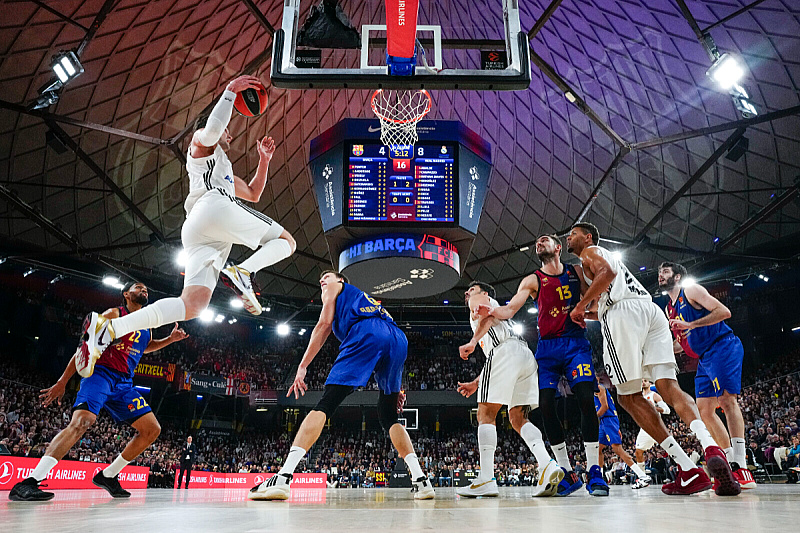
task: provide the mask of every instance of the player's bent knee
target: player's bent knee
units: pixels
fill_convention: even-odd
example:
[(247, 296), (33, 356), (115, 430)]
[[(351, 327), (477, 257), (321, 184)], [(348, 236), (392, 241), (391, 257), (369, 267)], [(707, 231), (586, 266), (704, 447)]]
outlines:
[(353, 390), (352, 386), (332, 384), (327, 384), (324, 389), (323, 395), (313, 410), (325, 413), (326, 417), (330, 418), (342, 402)]
[(385, 394), (381, 391), (377, 406), (379, 421), (383, 429), (388, 432), (393, 425), (398, 423), (397, 403), (398, 393)]

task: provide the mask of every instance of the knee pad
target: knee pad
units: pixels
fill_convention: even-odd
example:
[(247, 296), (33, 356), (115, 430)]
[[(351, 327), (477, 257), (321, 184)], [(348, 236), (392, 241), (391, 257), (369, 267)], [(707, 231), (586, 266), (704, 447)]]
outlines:
[(398, 422), (397, 403), (398, 397), (398, 393), (393, 393), (388, 395), (381, 392), (379, 398), (377, 407), (380, 424), (384, 430), (388, 432), (391, 427)]
[(353, 390), (352, 386), (330, 384), (325, 386), (324, 392), (322, 397), (314, 408), (314, 410), (324, 412), (329, 419), (341, 403)]

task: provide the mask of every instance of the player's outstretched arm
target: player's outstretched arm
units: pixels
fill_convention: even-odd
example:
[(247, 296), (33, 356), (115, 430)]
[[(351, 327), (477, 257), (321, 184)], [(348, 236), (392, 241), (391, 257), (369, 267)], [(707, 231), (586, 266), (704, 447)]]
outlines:
[(183, 329), (179, 328), (178, 323), (175, 323), (174, 327), (170, 335), (166, 338), (155, 340), (151, 339), (143, 353), (150, 353), (161, 349), (175, 342), (181, 341), (189, 336)]
[(269, 165), (276, 149), (275, 143), (272, 137), (265, 137), (257, 143), (257, 149), (259, 156), (259, 163), (255, 175), (249, 184), (237, 176), (234, 177), (235, 193), (237, 197), (254, 203), (260, 201), (260, 199), (266, 184)]
[(524, 305), (528, 298), (536, 298), (539, 286), (538, 278), (534, 273), (525, 277), (520, 284), (517, 292), (506, 305), (490, 309), (488, 305), (481, 305), (476, 313), (478, 316), (485, 317), (487, 314), (500, 320), (507, 320), (512, 318)]
[(213, 147), (218, 143), (230, 121), (236, 93), (249, 88), (259, 88), (261, 84), (260, 80), (254, 76), (244, 75), (237, 78), (230, 82), (209, 116), (205, 127), (197, 132), (194, 136), (193, 143), (203, 147), (209, 148)]

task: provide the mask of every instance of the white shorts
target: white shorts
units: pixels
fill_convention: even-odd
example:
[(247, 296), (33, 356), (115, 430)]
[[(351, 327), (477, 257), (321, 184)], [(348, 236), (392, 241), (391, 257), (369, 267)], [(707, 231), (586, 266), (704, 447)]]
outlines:
[(534, 408), (538, 406), (539, 391), (538, 384), (538, 368), (534, 355), (525, 343), (514, 339), (508, 340), (492, 350), (487, 356), (485, 365), (479, 380), (478, 393), (478, 402), (506, 405), (510, 407), (521, 406), (530, 406)]
[(642, 379), (676, 379), (676, 365), (673, 350), (673, 344), (668, 322), (664, 312), (652, 301), (641, 299), (630, 299), (618, 301), (602, 314), (601, 323), (603, 337), (605, 370), (620, 394), (628, 394), (641, 393)]
[(641, 428), (636, 439), (635, 447), (637, 450), (646, 451), (658, 444), (653, 437), (652, 437)]
[(279, 237), (284, 230), (282, 226), (263, 214), (249, 207), (222, 191), (216, 189), (206, 193), (195, 203), (183, 225), (181, 235), (183, 246), (187, 256), (185, 271), (184, 286), (201, 285), (213, 290), (216, 286), (220, 271), (224, 267), (233, 244), (241, 244), (253, 249), (268, 241)]

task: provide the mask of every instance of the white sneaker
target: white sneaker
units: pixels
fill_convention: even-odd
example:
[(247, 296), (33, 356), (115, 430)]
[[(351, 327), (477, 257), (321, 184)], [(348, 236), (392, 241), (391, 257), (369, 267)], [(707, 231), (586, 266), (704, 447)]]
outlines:
[(635, 480), (631, 485), (631, 489), (640, 489), (648, 487), (652, 482), (651, 476), (646, 476), (644, 477), (640, 477)]
[(87, 377), (92, 376), (95, 364), (107, 347), (112, 343), (115, 338), (114, 331), (110, 320), (97, 313), (93, 312), (85, 318), (89, 323), (86, 329), (86, 341), (78, 349), (76, 353), (75, 365), (78, 373), (83, 377)]
[(555, 496), (557, 492), (559, 484), (564, 477), (564, 472), (555, 460), (551, 459), (539, 475), (537, 481), (532, 490), (532, 497), (546, 497)]
[(241, 299), (246, 310), (254, 315), (260, 315), (262, 312), (262, 307), (256, 296), (253, 286), (251, 273), (235, 265), (231, 265), (221, 271), (223, 283), (234, 291)]
[(495, 497), (499, 495), (497, 484), (494, 478), (487, 481), (482, 481), (478, 478), (472, 482), (472, 484), (466, 487), (457, 488), (456, 492), (459, 496), (470, 497), (472, 498), (482, 496), (491, 497)]
[(287, 500), (290, 495), (290, 483), (292, 479), (292, 474), (279, 474), (274, 475), (259, 485), (252, 488), (248, 494), (248, 499), (253, 500)]
[(414, 494), (414, 499), (421, 500), (432, 499), (436, 496), (434, 490), (427, 477), (423, 476), (412, 482), (412, 491)]

